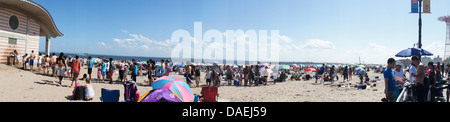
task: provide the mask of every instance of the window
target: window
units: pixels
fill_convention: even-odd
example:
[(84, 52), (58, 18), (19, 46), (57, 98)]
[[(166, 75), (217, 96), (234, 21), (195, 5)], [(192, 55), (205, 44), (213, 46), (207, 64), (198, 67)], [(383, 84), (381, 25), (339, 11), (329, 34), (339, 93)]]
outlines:
[(17, 29), (19, 25), (19, 21), (17, 17), (18, 16), (12, 15), (9, 19), (9, 23), (10, 27), (12, 30), (16, 30)]
[(9, 38), (8, 43), (10, 45), (17, 45), (17, 38)]

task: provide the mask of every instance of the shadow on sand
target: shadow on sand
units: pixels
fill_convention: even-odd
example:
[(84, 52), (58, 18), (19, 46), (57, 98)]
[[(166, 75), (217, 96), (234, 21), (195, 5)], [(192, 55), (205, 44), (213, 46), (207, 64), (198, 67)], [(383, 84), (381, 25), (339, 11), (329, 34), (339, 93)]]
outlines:
[(45, 80), (41, 80), (41, 82), (36, 81), (33, 83), (44, 85), (51, 85), (61, 87), (71, 87), (67, 85), (61, 85), (54, 81)]

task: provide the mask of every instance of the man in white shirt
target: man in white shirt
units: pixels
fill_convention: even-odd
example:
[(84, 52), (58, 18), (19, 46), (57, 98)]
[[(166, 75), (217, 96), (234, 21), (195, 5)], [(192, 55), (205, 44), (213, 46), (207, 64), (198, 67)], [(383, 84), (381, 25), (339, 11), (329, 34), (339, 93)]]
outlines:
[(265, 81), (265, 85), (267, 85), (267, 81), (269, 74), (268, 67), (266, 66), (262, 73)]

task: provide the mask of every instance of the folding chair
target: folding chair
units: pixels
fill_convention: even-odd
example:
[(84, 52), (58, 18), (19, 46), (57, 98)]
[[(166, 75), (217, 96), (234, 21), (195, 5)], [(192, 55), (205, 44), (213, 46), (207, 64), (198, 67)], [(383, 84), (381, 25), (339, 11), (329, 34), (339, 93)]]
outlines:
[(201, 95), (202, 93), (203, 97), (202, 95), (203, 100), (202, 98), (201, 102), (217, 102), (217, 97), (219, 96), (218, 91), (218, 87), (210, 87), (212, 88), (206, 87), (202, 87)]
[(120, 90), (110, 90), (102, 88), (101, 91), (101, 95), (100, 100), (103, 102), (119, 102), (120, 92)]

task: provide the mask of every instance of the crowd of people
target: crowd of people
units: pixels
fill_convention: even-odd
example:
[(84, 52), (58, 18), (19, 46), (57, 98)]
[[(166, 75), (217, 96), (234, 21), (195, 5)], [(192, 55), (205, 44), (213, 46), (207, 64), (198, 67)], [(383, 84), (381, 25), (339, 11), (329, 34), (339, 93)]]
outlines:
[(411, 57), (412, 63), (407, 72), (409, 72), (409, 79), (405, 76), (406, 72), (402, 72), (402, 62), (396, 62), (394, 58), (389, 58), (387, 62), (387, 69), (383, 73), (385, 84), (385, 94), (387, 102), (395, 102), (402, 91), (406, 87), (410, 87), (409, 94), (412, 94), (412, 101), (419, 102), (437, 102), (436, 96), (442, 96), (443, 90), (445, 88), (447, 88), (447, 102), (449, 99), (449, 91), (448, 87), (443, 87), (449, 79), (444, 80), (445, 78), (445, 74), (449, 75), (448, 70), (444, 70), (444, 65), (441, 65), (439, 61), (435, 66), (434, 62), (430, 62), (426, 65), (422, 64), (420, 59), (416, 56)]
[[(270, 80), (269, 76), (272, 76), (276, 73), (270, 73), (273, 72), (268, 66), (262, 65), (243, 65), (239, 66), (231, 65), (215, 65), (211, 66), (189, 65), (185, 65), (184, 67), (180, 66), (176, 66), (175, 69), (180, 75), (184, 75), (186, 77), (186, 81), (189, 85), (193, 84), (193, 80), (195, 80), (195, 87), (198, 87), (200, 82), (204, 79), (207, 87), (219, 87), (221, 82), (221, 81), (225, 81), (229, 85), (242, 85), (247, 86), (252, 84), (256, 86), (260, 84), (267, 85), (269, 79)], [(202, 72), (206, 73), (204, 78), (201, 78), (201, 74)], [(275, 80), (273, 83), (276, 84)], [(276, 74), (274, 77), (276, 78)]]
[[(403, 64), (392, 58), (388, 59), (386, 66), (374, 66), (363, 68), (365, 71), (361, 73), (357, 73), (356, 66), (338, 66), (334, 65), (328, 66), (324, 64), (321, 66), (313, 66), (313, 65), (297, 67), (288, 69), (278, 68), (278, 66), (260, 65), (232, 65), (216, 64), (212, 65), (174, 64), (168, 59), (157, 62), (150, 59), (144, 63), (138, 62), (133, 59), (131, 61), (125, 60), (115, 61), (117, 60), (102, 58), (98, 61), (94, 61), (90, 56), (86, 59), (81, 59), (78, 54), (73, 58), (69, 55), (67, 58), (62, 51), (58, 56), (54, 53), (47, 55), (37, 54), (33, 51), (20, 57), (15, 49), (9, 59), (10, 64), (34, 72), (59, 78), (58, 84), (62, 84), (63, 77), (68, 77), (72, 82), (70, 86), (77, 84), (79, 75), (82, 73), (80, 71), (85, 65), (88, 71), (84, 79), (91, 81), (92, 77), (92, 69), (97, 68), (97, 81), (102, 82), (109, 81), (110, 84), (114, 81), (113, 76), (115, 70), (118, 70), (119, 75), (116, 81), (125, 82), (129, 80), (137, 81), (136, 76), (147, 76), (149, 81), (145, 80), (150, 86), (158, 77), (169, 76), (169, 72), (178, 72), (179, 75), (184, 75), (187, 84), (196, 87), (204, 80), (207, 87), (219, 87), (223, 81), (228, 85), (239, 85), (248, 86), (252, 85), (257, 86), (261, 84), (267, 85), (270, 80), (275, 84), (289, 79), (296, 80), (306, 80), (315, 79), (315, 83), (319, 82), (321, 84), (326, 81), (333, 83), (339, 80), (339, 73), (344, 83), (351, 80), (353, 75), (358, 75), (362, 84), (369, 82), (369, 77), (366, 71), (373, 70), (377, 72), (383, 73), (385, 84), (385, 101), (391, 102), (395, 101), (403, 90), (410, 85), (411, 93), (417, 102), (431, 102), (436, 101), (435, 96), (439, 95), (443, 91), (435, 92), (434, 86), (442, 87), (450, 79), (444, 80), (446, 75), (450, 75), (448, 65), (437, 63), (430, 62), (426, 65), (422, 64), (417, 56), (411, 57), (412, 63), (407, 70), (403, 71)], [(316, 71), (307, 72), (307, 68), (312, 68)], [(447, 102), (449, 98), (449, 92), (447, 92)], [(409, 72), (409, 79), (405, 76)], [(292, 78), (287, 78), (289, 73)], [(202, 79), (202, 73), (206, 73)], [(93, 87), (90, 83), (88, 87)]]

